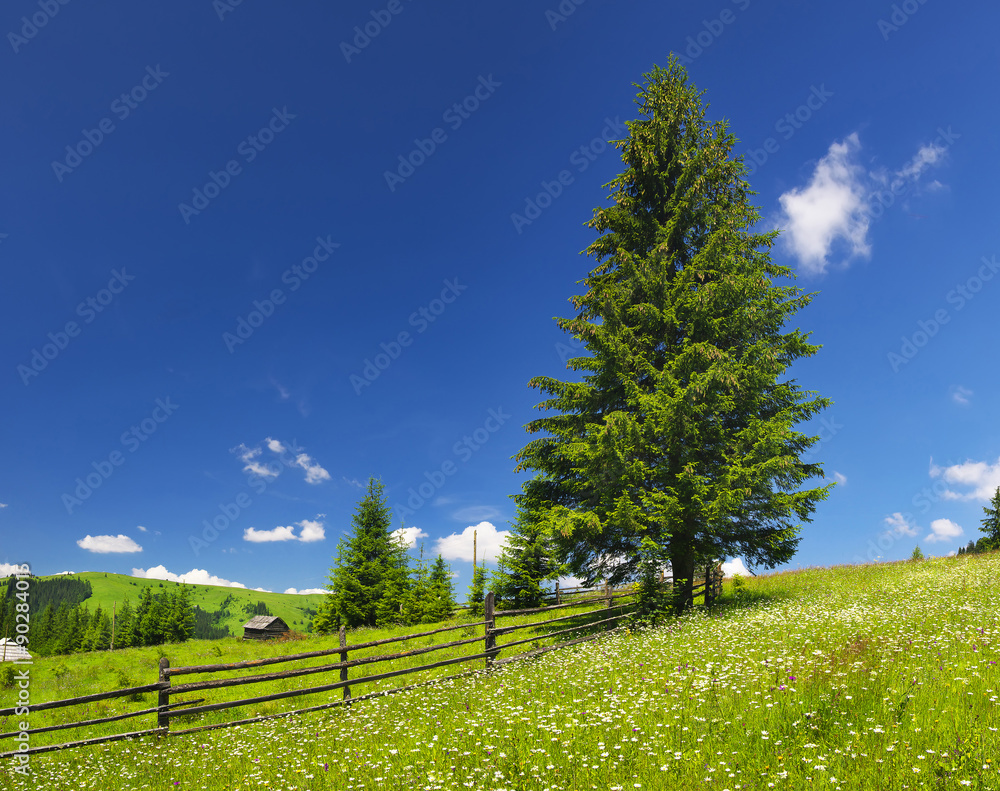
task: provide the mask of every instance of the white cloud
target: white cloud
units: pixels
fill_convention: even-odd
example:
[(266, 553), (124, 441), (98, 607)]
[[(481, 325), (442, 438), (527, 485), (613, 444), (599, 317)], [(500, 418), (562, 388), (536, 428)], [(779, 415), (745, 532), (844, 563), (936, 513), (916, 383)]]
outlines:
[(420, 538), (424, 538), (428, 537), (428, 533), (417, 527), (406, 527), (392, 531), (391, 535), (395, 538), (404, 540), (408, 548), (414, 548)]
[(459, 534), (454, 533), (438, 539), (435, 545), (434, 554), (441, 554), (446, 560), (459, 560), (471, 562), (473, 558), (473, 540), (474, 530), (477, 534), (478, 563), (485, 558), (487, 562), (494, 562), (507, 542), (511, 531), (498, 531), (494, 525), (487, 521), (482, 521), (476, 525), (467, 527)]
[(359, 489), (363, 489), (364, 485), (360, 481), (355, 478), (348, 479), (346, 476), (342, 476), (342, 480), (349, 485), (355, 487)]
[[(259, 459), (264, 451), (262, 447), (250, 448), (242, 444), (233, 450), (244, 464), (243, 471), (267, 479), (279, 477), (283, 466), (301, 468), (305, 473), (305, 482), (314, 485), (331, 479), (329, 472), (293, 442), (290, 446), (268, 436), (263, 443), (270, 452), (280, 457), (280, 464), (268, 464)], [(296, 454), (293, 459), (288, 459), (287, 455), (290, 451)]]
[(290, 391), (279, 382), (272, 376), (269, 376), (269, 381), (278, 391), (280, 400), (287, 400), (290, 396)]
[(931, 524), (931, 533), (926, 536), (925, 540), (928, 542), (943, 542), (952, 540), (964, 534), (962, 527), (950, 520), (942, 518), (934, 520)]
[(88, 535), (77, 541), (77, 545), (83, 549), (99, 554), (116, 553), (135, 553), (142, 552), (142, 547), (129, 537), (122, 534), (115, 536), (108, 535), (92, 536)]
[(848, 245), (851, 255), (869, 256), (871, 250), (867, 240), (869, 217), (865, 201), (864, 170), (853, 160), (860, 147), (858, 136), (854, 133), (841, 142), (833, 142), (824, 158), (820, 159), (807, 186), (784, 193), (779, 199), (783, 213), (778, 225), (788, 230), (783, 235), (785, 242), (806, 272), (819, 275), (826, 271), (829, 256), (835, 243), (841, 240)]
[(962, 406), (967, 406), (971, 403), (970, 398), (974, 392), (960, 385), (956, 385), (951, 388), (951, 397), (954, 402)]
[(896, 512), (884, 518), (884, 522), (888, 528), (883, 535), (886, 537), (915, 536), (919, 531), (919, 527), (908, 519), (900, 512)]
[(148, 532), (148, 530), (145, 526), (139, 525), (138, 524), (137, 529), (142, 532)]
[(22, 565), (16, 564), (0, 563), (0, 577), (5, 578), (14, 574), (18, 574), (22, 573), (23, 569)]
[(932, 463), (929, 471), (932, 478), (941, 477), (948, 483), (971, 487), (971, 491), (964, 493), (960, 493), (950, 489), (944, 491), (942, 495), (943, 499), (960, 500), (973, 500), (990, 501), (1000, 484), (1000, 458), (995, 464), (969, 461), (944, 468), (938, 467)]
[(932, 143), (924, 145), (920, 148), (914, 157), (899, 171), (897, 171), (897, 176), (901, 178), (915, 180), (919, 179), (922, 172), (929, 166), (937, 163), (942, 160), (946, 152), (946, 148)]
[[(168, 571), (162, 564), (145, 570), (133, 567), (131, 576), (139, 578), (172, 581), (190, 584), (210, 585), (246, 589), (245, 584), (228, 580), (209, 574), (206, 570), (194, 569), (184, 574), (179, 575)], [(264, 590), (259, 588), (256, 590)]]
[(67, 575), (72, 575), (77, 573), (74, 571), (63, 571), (55, 574), (54, 576)]
[(8, 506), (8, 504), (6, 503), (0, 503), (0, 509), (9, 507)]
[(250, 449), (245, 445), (241, 444), (234, 450), (239, 456), (240, 460), (244, 462), (243, 472), (258, 476), (262, 478), (276, 478), (280, 473), (280, 469), (274, 469), (264, 464), (257, 460), (261, 453), (261, 448)]
[(750, 576), (750, 572), (745, 566), (742, 558), (734, 558), (723, 563), (722, 568), (724, 576), (729, 577), (738, 574), (742, 576)]
[(847, 481), (847, 476), (839, 472), (834, 471), (833, 478), (838, 484), (842, 485), (846, 485)]
[(330, 592), (323, 588), (310, 588), (299, 590), (293, 587), (290, 587), (283, 592), (287, 594), (308, 595), (313, 594), (325, 594)]
[(245, 541), (256, 543), (291, 541), (297, 540), (293, 527), (289, 526), (279, 526), (269, 530), (258, 530), (252, 527), (245, 529), (243, 537)]
[(300, 453), (295, 460), (294, 465), (303, 469), (306, 473), (305, 479), (308, 484), (317, 484), (325, 480), (330, 480), (331, 476), (327, 470), (313, 460), (308, 454)]
[(325, 539), (325, 529), (322, 522), (314, 520), (301, 520), (298, 524), (301, 528), (299, 539), (301, 542), (308, 543), (319, 541)]
[[(316, 520), (301, 520), (293, 526), (278, 526), (269, 530), (261, 530), (251, 527), (244, 530), (243, 539), (248, 542), (261, 543), (292, 541), (299, 541), (305, 543), (317, 542), (325, 539), (325, 529), (323, 523), (318, 519), (325, 514), (318, 514)], [(295, 534), (295, 525), (301, 528), (299, 535)]]

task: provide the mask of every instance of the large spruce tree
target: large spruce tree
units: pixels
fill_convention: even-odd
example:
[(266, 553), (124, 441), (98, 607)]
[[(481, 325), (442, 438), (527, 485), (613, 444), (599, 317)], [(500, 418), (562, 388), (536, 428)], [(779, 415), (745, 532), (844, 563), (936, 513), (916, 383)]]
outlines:
[(751, 203), (742, 160), (732, 157), (735, 140), (725, 122), (708, 123), (700, 95), (674, 57), (665, 69), (655, 67), (638, 87), (639, 118), (628, 123), (629, 136), (617, 142), (626, 169), (610, 184), (612, 205), (596, 209), (588, 225), (601, 235), (586, 251), (599, 263), (583, 281), (587, 292), (572, 299), (576, 316), (556, 320), (561, 328), (583, 344), (584, 354), (568, 361), (567, 367), (582, 374), (576, 382), (536, 376), (529, 384), (549, 397), (538, 406), (555, 414), (529, 422), (528, 431), (546, 435), (530, 441), (517, 457), (518, 469), (537, 472), (515, 499), (524, 512), (548, 529), (573, 571), (592, 583), (603, 578), (615, 584), (638, 577), (644, 537), (661, 547), (673, 570), (677, 609), (690, 605), (696, 565), (708, 559), (742, 555), (749, 564), (771, 567), (791, 559), (799, 539), (800, 521), (807, 521), (830, 486), (799, 490), (805, 480), (823, 475), (821, 465), (804, 463), (799, 456), (818, 440), (792, 429), (831, 403), (782, 377), (790, 364), (819, 350), (803, 332), (783, 327), (813, 296), (773, 280), (794, 277), (790, 269), (772, 263), (769, 252), (778, 233), (756, 231), (761, 216)]

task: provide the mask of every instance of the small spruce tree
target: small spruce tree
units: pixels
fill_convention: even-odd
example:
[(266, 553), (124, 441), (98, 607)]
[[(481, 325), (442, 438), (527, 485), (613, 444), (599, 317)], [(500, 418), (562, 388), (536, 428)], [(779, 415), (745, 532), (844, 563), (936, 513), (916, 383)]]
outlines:
[(472, 582), (469, 588), (469, 592), (467, 601), (469, 605), (471, 614), (475, 617), (481, 617), (484, 613), (484, 605), (485, 593), (487, 585), (487, 572), (484, 566), (476, 566), (473, 571)]
[(985, 534), (985, 540), (981, 539), (987, 551), (988, 550), (1000, 548), (1000, 487), (998, 487), (992, 499), (988, 505), (984, 507), (985, 517), (982, 521), (980, 529)]
[(496, 598), (507, 609), (519, 609), (541, 606), (546, 590), (545, 583), (558, 579), (563, 566), (558, 562), (551, 538), (539, 521), (531, 519), (529, 514), (519, 510), (519, 514), (498, 560), (497, 569), (492, 576), (491, 588)]
[(314, 622), (316, 631), (331, 631), (343, 624), (349, 627), (382, 625), (401, 621), (400, 608), (409, 584), (408, 558), (405, 545), (391, 534), (391, 510), (387, 504), (382, 482), (372, 478), (352, 520), (353, 532), (339, 543), (335, 564), (330, 570), (328, 589), (329, 593)]

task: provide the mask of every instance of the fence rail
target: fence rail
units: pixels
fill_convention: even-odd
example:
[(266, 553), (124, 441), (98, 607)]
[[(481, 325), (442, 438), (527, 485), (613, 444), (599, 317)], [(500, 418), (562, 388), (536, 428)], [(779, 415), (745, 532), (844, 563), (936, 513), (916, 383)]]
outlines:
[[(233, 726), (342, 706), (374, 697), (413, 689), (438, 679), (352, 696), (352, 687), (483, 659), (487, 668), (598, 638), (628, 614), (624, 600), (637, 596), (633, 588), (615, 590), (606, 585), (602, 588), (555, 589), (556, 604), (517, 610), (497, 610), (493, 592), (486, 594), (482, 620), (389, 638), (348, 645), (344, 628), (339, 631), (337, 648), (229, 663), (171, 667), (168, 658), (160, 659), (158, 679), (155, 683), (27, 706), (29, 715), (41, 711), (156, 691), (158, 705), (132, 712), (0, 734), (0, 739), (14, 738), (23, 733), (33, 734), (95, 725), (141, 716), (156, 715), (156, 728), (2, 753), (0, 758), (45, 752), (148, 735), (171, 736)], [(303, 708), (172, 731), (171, 719), (342, 689), (342, 699)], [(338, 671), (337, 681), (234, 700), (206, 702), (206, 698), (171, 702), (171, 696), (200, 691), (267, 683)], [(423, 664), (350, 677), (351, 668), (395, 662), (447, 649), (461, 648), (483, 642), (482, 650)], [(384, 654), (349, 658), (352, 653), (458, 630), (483, 628), (481, 635)], [(173, 684), (174, 677), (251, 670), (277, 664), (321, 658), (338, 654), (340, 661), (288, 670)], [(538, 621), (497, 628), (496, 619), (531, 615), (597, 603), (594, 608)], [(499, 659), (500, 651), (601, 626), (602, 630)], [(721, 570), (716, 566), (696, 588), (703, 588), (707, 605), (721, 593)], [(500, 644), (496, 640), (519, 631), (577, 620), (581, 622)], [(0, 716), (11, 716), (19, 707), (0, 709)], [(609, 617), (592, 618), (615, 608), (621, 611)], [(475, 671), (468, 670), (444, 678), (457, 678)], [(563, 596), (574, 596), (572, 601), (563, 602)]]

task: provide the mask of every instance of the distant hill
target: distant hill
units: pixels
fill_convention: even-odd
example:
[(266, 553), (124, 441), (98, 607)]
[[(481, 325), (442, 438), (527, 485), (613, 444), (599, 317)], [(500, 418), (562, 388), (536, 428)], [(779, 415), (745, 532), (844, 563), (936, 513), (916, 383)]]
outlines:
[[(231, 635), (241, 636), (243, 624), (253, 616), (259, 602), (263, 602), (270, 614), (280, 617), (294, 630), (304, 632), (309, 631), (313, 615), (324, 598), (323, 594), (310, 594), (306, 595), (263, 592), (240, 588), (203, 585), (189, 585), (192, 604), (211, 614), (224, 609), (228, 612), (219, 619), (218, 625), (226, 627)], [(71, 575), (40, 576), (40, 580), (57, 580), (76, 579), (90, 583), (92, 594), (81, 602), (93, 612), (98, 606), (110, 612), (115, 602), (119, 608), (127, 597), (134, 607), (145, 588), (151, 588), (153, 594), (179, 588), (180, 583), (131, 577), (126, 575), (98, 572), (85, 572)], [(0, 600), (5, 592), (6, 582), (5, 578), (0, 584)]]

